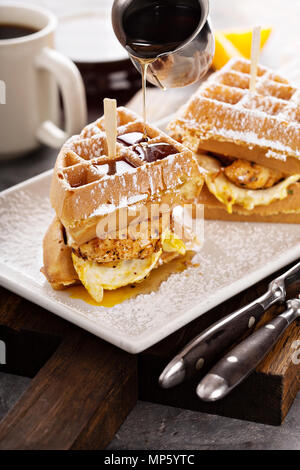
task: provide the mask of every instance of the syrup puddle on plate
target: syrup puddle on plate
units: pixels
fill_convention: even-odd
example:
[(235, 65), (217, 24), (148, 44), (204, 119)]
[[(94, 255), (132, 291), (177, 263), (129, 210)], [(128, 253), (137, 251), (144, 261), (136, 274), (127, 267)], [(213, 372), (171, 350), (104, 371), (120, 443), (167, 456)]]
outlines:
[(103, 299), (101, 303), (96, 302), (89, 294), (87, 290), (82, 285), (69, 288), (68, 291), (71, 299), (78, 299), (94, 306), (100, 306), (109, 308), (121, 303), (140, 294), (148, 294), (157, 291), (162, 282), (166, 280), (171, 274), (181, 273), (190, 266), (198, 266), (197, 264), (193, 264), (192, 260), (195, 255), (195, 252), (189, 252), (184, 256), (176, 259), (153, 270), (149, 277), (139, 284), (128, 285), (112, 291), (105, 290)]

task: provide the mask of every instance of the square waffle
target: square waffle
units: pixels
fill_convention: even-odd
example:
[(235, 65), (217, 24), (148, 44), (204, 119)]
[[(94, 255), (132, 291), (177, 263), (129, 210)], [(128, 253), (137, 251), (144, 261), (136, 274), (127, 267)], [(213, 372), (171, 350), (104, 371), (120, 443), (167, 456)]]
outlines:
[(232, 60), (222, 69), (213, 75), (200, 87), (196, 93), (180, 111), (177, 117), (169, 125), (170, 135), (194, 151), (204, 150), (227, 156), (253, 161), (267, 167), (273, 168), (288, 174), (300, 174), (300, 90), (294, 87), (284, 78), (265, 67), (259, 65), (255, 92), (250, 92), (249, 88), (250, 76), (250, 61), (238, 58)]
[(152, 161), (151, 155), (146, 155), (141, 142), (133, 145), (127, 138), (139, 138), (143, 132), (143, 122), (138, 116), (124, 108), (117, 108), (117, 150), (115, 159), (108, 158), (106, 135), (104, 129), (104, 117), (87, 126), (80, 134), (69, 139), (60, 151), (56, 163), (51, 188), (51, 202), (59, 219), (67, 231), (73, 242), (79, 245), (96, 237), (96, 228), (99, 221), (110, 213), (118, 211), (123, 207), (149, 206), (154, 203), (166, 204), (170, 207), (181, 204), (194, 202), (203, 185), (203, 178), (192, 152), (153, 126), (146, 125), (148, 137), (147, 149), (156, 144), (168, 145), (167, 156), (158, 155), (158, 159)]

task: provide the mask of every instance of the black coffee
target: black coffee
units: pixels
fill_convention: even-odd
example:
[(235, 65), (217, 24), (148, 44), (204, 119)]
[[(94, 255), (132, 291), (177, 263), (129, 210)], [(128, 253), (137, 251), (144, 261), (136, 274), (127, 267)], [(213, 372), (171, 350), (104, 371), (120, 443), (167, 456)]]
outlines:
[(127, 8), (124, 12), (121, 24), (123, 35), (126, 39), (126, 44), (123, 44), (129, 53), (137, 57), (145, 59), (155, 58), (162, 54), (174, 51), (183, 43), (189, 39), (197, 29), (201, 19), (201, 8), (199, 0), (132, 0)]
[(11, 24), (1, 24), (0, 22), (0, 40), (13, 39), (22, 37), (27, 36), (36, 32), (37, 32), (37, 30), (27, 26)]

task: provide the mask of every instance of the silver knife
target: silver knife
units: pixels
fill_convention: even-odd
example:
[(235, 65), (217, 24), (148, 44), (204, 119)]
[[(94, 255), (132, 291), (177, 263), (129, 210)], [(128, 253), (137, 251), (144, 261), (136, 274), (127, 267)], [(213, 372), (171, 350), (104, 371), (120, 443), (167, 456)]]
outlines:
[(274, 280), (270, 283), (267, 292), (257, 299), (246, 306), (228, 315), (215, 323), (192, 340), (180, 353), (176, 355), (166, 367), (159, 378), (159, 385), (163, 388), (170, 388), (193, 376), (203, 368), (211, 365), (216, 361), (223, 351), (240, 338), (248, 329), (253, 327), (259, 320), (267, 309), (274, 304), (280, 302), (284, 302), (286, 297), (286, 288), (297, 280), (300, 280), (300, 262), (285, 273)]
[(198, 397), (205, 401), (215, 401), (224, 397), (250, 374), (262, 360), (278, 340), (283, 333), (294, 320), (300, 317), (300, 298), (287, 301), (288, 309), (252, 334), (234, 348), (221, 359), (200, 382), (196, 390)]

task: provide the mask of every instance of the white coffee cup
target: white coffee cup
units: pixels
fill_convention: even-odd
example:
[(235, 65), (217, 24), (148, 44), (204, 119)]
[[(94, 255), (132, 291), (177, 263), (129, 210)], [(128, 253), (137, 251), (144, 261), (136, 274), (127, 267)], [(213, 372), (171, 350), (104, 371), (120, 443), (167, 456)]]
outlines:
[[(54, 33), (57, 26), (57, 19), (53, 14), (42, 8), (35, 6), (25, 6), (18, 4), (0, 3), (0, 24), (8, 24), (24, 26), (38, 30), (32, 34), (16, 38), (0, 40), (0, 158), (4, 158), (21, 155), (34, 149), (43, 143), (56, 148), (60, 147), (68, 137), (79, 132), (86, 123), (86, 102), (83, 81), (77, 68), (72, 61), (60, 53), (54, 50)], [(60, 115), (59, 96), (59, 88), (62, 94), (65, 118), (65, 130), (59, 128)]]

